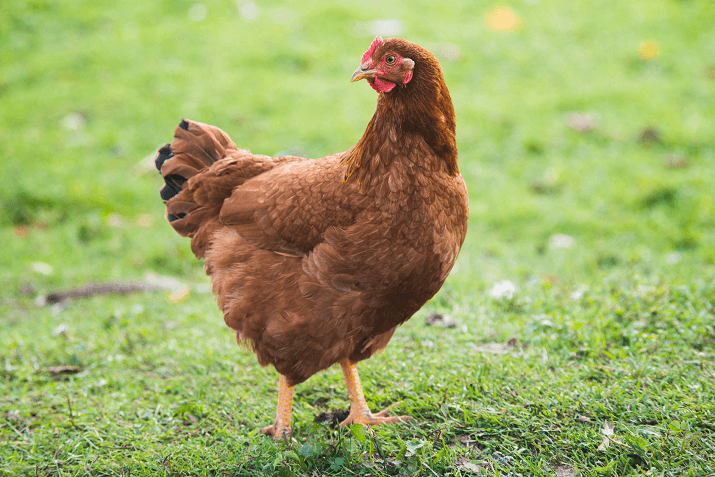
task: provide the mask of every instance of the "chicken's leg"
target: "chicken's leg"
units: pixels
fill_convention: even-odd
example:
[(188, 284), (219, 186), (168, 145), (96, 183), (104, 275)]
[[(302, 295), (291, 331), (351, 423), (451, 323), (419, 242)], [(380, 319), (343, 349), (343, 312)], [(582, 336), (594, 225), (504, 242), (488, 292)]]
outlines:
[(388, 416), (389, 407), (375, 414), (372, 414), (366, 402), (357, 370), (356, 363), (352, 363), (348, 359), (340, 362), (344, 374), (351, 404), (349, 416), (340, 424), (343, 427), (352, 423), (358, 423), (368, 426), (401, 422), (406, 422), (413, 419), (409, 416)]
[(289, 385), (285, 376), (281, 375), (279, 381), (279, 396), (275, 423), (262, 429), (262, 433), (268, 435), (272, 435), (276, 441), (282, 439), (288, 441), (291, 437), (291, 422), (292, 406), (294, 387)]

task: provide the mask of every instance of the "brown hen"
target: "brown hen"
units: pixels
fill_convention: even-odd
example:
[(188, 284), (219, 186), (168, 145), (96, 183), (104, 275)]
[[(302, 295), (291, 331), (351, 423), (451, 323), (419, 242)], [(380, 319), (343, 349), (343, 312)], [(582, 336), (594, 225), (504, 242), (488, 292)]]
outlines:
[(371, 425), (407, 420), (406, 416), (389, 418), (384, 411), (372, 415), (365, 401), (355, 364), (385, 347), (398, 326), (407, 320), (439, 290), (455, 262), (467, 231), (468, 203), (466, 187), (457, 167), (454, 108), (438, 62), (426, 49), (401, 39), (377, 39), (370, 46), (350, 81), (365, 79), (378, 93), (377, 109), (364, 134), (349, 151), (313, 160), (290, 156), (271, 158), (240, 149), (217, 127), (182, 119), (172, 143), (161, 148), (155, 162), (166, 182), (160, 194), (167, 206), (166, 218), (179, 234), (190, 237), (194, 255), (206, 259), (205, 270), (213, 279), (213, 289), (227, 325), (235, 331), (239, 342), (250, 344), (261, 365), (273, 365), (280, 374), (278, 411), (275, 423), (262, 431), (277, 438), (289, 439), (293, 387), (337, 362), (342, 366), (351, 402), (350, 415), (341, 425), (354, 422)]

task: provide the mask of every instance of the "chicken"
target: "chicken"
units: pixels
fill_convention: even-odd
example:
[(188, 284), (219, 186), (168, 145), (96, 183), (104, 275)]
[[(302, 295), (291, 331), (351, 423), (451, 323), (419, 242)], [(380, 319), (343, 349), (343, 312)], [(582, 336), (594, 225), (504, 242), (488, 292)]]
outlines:
[(205, 271), (212, 277), (213, 289), (227, 325), (236, 332), (237, 342), (249, 345), (261, 365), (273, 365), (280, 375), (276, 422), (262, 430), (278, 439), (290, 439), (293, 387), (338, 362), (342, 367), (350, 400), (350, 415), (340, 424), (359, 423), (369, 426), (408, 420), (408, 416), (390, 416), (384, 411), (372, 414), (366, 403), (355, 364), (385, 347), (398, 326), (410, 318), (440, 289), (455, 262), (467, 230), (468, 208), (467, 189), (458, 169), (454, 110), (439, 63), (429, 51), (404, 39), (376, 37), (363, 57), (350, 82), (365, 79), (378, 93), (377, 108), (363, 135), (349, 151), (311, 160), (292, 156), (270, 157), (239, 149), (220, 128), (182, 119), (172, 142), (159, 149), (155, 164), (165, 180), (160, 196), (166, 201), (166, 218), (180, 235), (190, 237), (192, 250), (197, 258), (205, 258)]

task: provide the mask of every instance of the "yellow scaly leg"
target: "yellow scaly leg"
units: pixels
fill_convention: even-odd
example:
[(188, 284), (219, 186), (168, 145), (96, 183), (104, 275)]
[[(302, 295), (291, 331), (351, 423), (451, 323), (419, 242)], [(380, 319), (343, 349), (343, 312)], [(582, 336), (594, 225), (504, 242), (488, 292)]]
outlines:
[(358, 423), (368, 426), (406, 422), (413, 420), (410, 416), (388, 416), (389, 407), (375, 414), (372, 414), (366, 402), (357, 370), (357, 365), (347, 360), (340, 362), (344, 374), (351, 404), (349, 416), (340, 424), (343, 427), (352, 423)]
[(281, 374), (279, 381), (279, 396), (276, 415), (276, 419), (274, 424), (263, 428), (261, 433), (273, 436), (276, 441), (282, 439), (288, 441), (291, 437), (291, 420), (293, 396), (294, 392), (294, 387), (288, 385), (287, 378)]

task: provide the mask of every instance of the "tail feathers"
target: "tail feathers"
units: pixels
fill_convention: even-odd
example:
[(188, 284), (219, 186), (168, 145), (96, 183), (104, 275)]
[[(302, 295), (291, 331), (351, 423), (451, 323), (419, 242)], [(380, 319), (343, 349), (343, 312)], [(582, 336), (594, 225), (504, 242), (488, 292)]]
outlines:
[(191, 249), (198, 258), (203, 258), (215, 232), (221, 227), (219, 216), (225, 200), (235, 189), (247, 180), (279, 165), (304, 159), (291, 156), (277, 158), (251, 154), (250, 151), (238, 149), (226, 134), (217, 127), (183, 119), (175, 130), (173, 142), (158, 149), (155, 163), (165, 182), (159, 194), (166, 204), (166, 217), (176, 232), (185, 237), (191, 237)]
[(173, 142), (159, 149), (154, 163), (166, 182), (160, 192), (161, 200), (168, 201), (180, 193), (186, 181), (224, 157), (227, 149), (236, 149), (235, 145), (225, 133), (216, 127), (184, 119), (175, 130)]
[[(161, 199), (166, 203), (166, 218), (180, 235), (192, 238), (192, 249), (197, 257), (201, 258), (214, 230), (218, 225), (218, 216), (223, 200), (207, 201), (201, 192), (202, 187), (212, 187), (209, 183), (197, 182), (192, 186), (189, 180), (200, 173), (204, 173), (216, 162), (222, 159), (228, 154), (236, 153), (236, 146), (225, 133), (216, 127), (183, 119), (175, 130), (173, 142), (158, 149), (155, 164), (163, 178), (165, 183), (160, 192)], [(193, 196), (198, 191), (200, 197)]]

